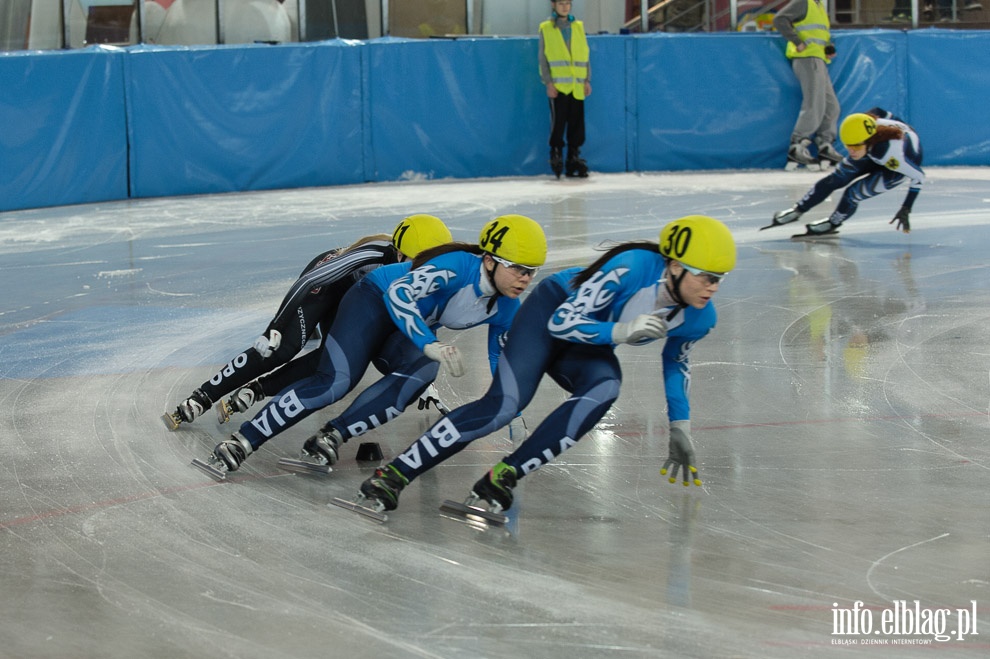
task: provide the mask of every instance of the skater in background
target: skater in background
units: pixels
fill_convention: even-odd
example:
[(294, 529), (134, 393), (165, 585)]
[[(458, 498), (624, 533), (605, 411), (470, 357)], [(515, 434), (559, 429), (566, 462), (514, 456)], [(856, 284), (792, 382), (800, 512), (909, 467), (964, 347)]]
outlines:
[[(539, 25), (539, 72), (549, 100), (551, 121), (550, 148), (550, 162), (552, 170), (558, 179), (563, 172), (567, 177), (588, 177), (588, 166), (580, 156), (580, 149), (585, 141), (584, 99), (591, 94), (591, 68), (588, 48), (583, 22), (574, 18), (569, 12), (572, 4), (570, 0), (551, 0), (551, 17)], [(565, 145), (567, 149), (566, 162), (563, 155)]]
[[(840, 162), (842, 158), (833, 145), (840, 109), (827, 68), (835, 52), (831, 39), (829, 18), (824, 0), (791, 0), (774, 16), (773, 25), (787, 41), (785, 55), (791, 62), (792, 68), (801, 88), (802, 100), (800, 111), (792, 132), (788, 155), (789, 164), (812, 165), (827, 165)], [(817, 145), (818, 157), (812, 156), (809, 150), (813, 136)]]
[(395, 418), (435, 380), (441, 363), (454, 378), (464, 374), (464, 366), (459, 349), (439, 341), (434, 331), (441, 326), (457, 330), (489, 324), (489, 360), (493, 371), (505, 336), (520, 305), (519, 299), (547, 258), (546, 237), (536, 221), (520, 215), (504, 215), (488, 222), (481, 232), (478, 244), (452, 243), (424, 251), (411, 262), (382, 267), (368, 274), (344, 296), (325, 342), (318, 372), (287, 387), (228, 439), (215, 446), (211, 465), (221, 472), (235, 470), (264, 443), (313, 413), (345, 397), (360, 381), (371, 363), (386, 376), (362, 392), (346, 411), (305, 442), (302, 455), (321, 464), (335, 464), (340, 445), (350, 437)]
[[(191, 422), (217, 403), (218, 421), (225, 423), (233, 412), (244, 412), (255, 402), (282, 389), (288, 384), (315, 371), (321, 352), (314, 351), (294, 361), (290, 368), (279, 368), (289, 363), (318, 332), (326, 333), (333, 321), (342, 297), (360, 279), (374, 268), (413, 259), (422, 251), (452, 241), (451, 232), (439, 218), (423, 213), (403, 218), (391, 235), (379, 234), (364, 237), (347, 247), (321, 253), (307, 265), (283, 299), (276, 314), (254, 345), (234, 357), (224, 368), (198, 387), (170, 413), (163, 416), (166, 425), (174, 431), (181, 423)], [(232, 392), (236, 392), (226, 402), (222, 397)]]
[(878, 106), (865, 113), (852, 114), (843, 120), (839, 135), (849, 154), (830, 174), (816, 183), (794, 207), (775, 213), (772, 224), (765, 228), (793, 222), (823, 201), (834, 191), (845, 188), (838, 206), (828, 218), (806, 225), (806, 233), (794, 237), (826, 236), (837, 233), (840, 225), (855, 213), (861, 201), (888, 191), (908, 181), (909, 190), (901, 206), (890, 223), (905, 233), (910, 232), (910, 212), (925, 180), (922, 168), (923, 151), (919, 136), (907, 123)]
[(517, 316), (485, 397), (451, 411), (410, 446), (361, 485), (360, 491), (375, 510), (395, 510), (401, 490), (414, 479), (465, 448), (470, 442), (504, 427), (530, 403), (545, 373), (572, 395), (551, 413), (515, 451), (497, 464), (474, 485), (471, 499), (485, 499), (495, 512), (510, 508), (516, 483), (578, 442), (601, 419), (619, 395), (622, 376), (615, 350), (617, 344), (645, 345), (666, 338), (662, 353), (664, 386), (670, 426), (669, 455), (661, 470), (673, 483), (682, 468), (684, 485), (702, 483), (698, 477), (690, 425), (688, 354), (695, 343), (707, 335), (716, 323), (716, 311), (711, 301), (725, 275), (736, 266), (735, 245), (728, 227), (713, 218), (695, 215), (670, 222), (661, 230), (659, 242), (627, 242), (611, 248), (587, 268), (570, 268), (543, 280), (526, 300)]

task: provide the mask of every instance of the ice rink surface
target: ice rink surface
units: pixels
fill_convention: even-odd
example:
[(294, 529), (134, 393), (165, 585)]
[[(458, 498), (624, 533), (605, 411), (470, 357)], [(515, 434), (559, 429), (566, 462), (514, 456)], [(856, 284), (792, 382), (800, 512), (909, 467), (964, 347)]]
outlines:
[[(773, 213), (794, 203), (821, 174), (772, 172), (595, 175), (586, 180), (520, 179), (425, 182), (147, 200), (0, 214), (0, 270), (6, 283), (0, 307), (0, 656), (15, 658), (348, 658), (807, 657), (987, 657), (990, 642), (990, 169), (932, 169), (905, 236), (887, 224), (904, 197), (901, 189), (866, 202), (830, 244), (791, 242), (802, 223), (760, 232)], [(342, 406), (322, 411), (269, 443), (224, 484), (189, 466), (232, 431), (209, 414), (170, 433), (158, 419), (260, 334), (299, 271), (318, 252), (385, 230), (412, 212), (432, 212), (447, 221), (456, 239), (474, 242), (482, 225), (497, 214), (523, 213), (544, 224), (551, 246), (547, 271), (592, 261), (603, 240), (655, 239), (665, 221), (700, 212), (726, 221), (738, 240), (739, 264), (716, 296), (719, 324), (693, 351), (692, 423), (703, 487), (671, 485), (657, 473), (668, 451), (658, 346), (618, 348), (625, 376), (621, 397), (599, 426), (557, 461), (521, 481), (507, 528), (481, 530), (439, 515), (440, 501), (463, 498), (477, 478), (512, 448), (509, 428), (481, 440), (409, 486), (385, 525), (327, 505), (333, 497), (350, 497), (376, 465), (354, 460), (358, 441), (378, 441), (388, 459), (409, 445), (437, 416), (416, 410), (344, 446), (341, 461), (328, 478), (286, 474), (275, 466), (280, 457), (296, 457), (303, 440)], [(483, 329), (444, 333), (473, 359), (466, 377), (436, 382), (451, 407), (482, 395), (489, 382)], [(523, 416), (531, 428), (565, 398), (563, 391), (547, 380)], [(839, 200), (835, 196), (803, 219), (824, 218)]]

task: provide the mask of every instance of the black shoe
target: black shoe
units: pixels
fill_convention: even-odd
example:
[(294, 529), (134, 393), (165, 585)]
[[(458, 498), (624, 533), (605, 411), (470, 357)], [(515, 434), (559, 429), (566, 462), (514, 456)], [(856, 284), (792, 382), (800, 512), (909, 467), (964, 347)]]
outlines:
[(471, 494), (488, 502), (492, 507), (493, 512), (500, 512), (511, 507), (513, 500), (513, 489), (516, 485), (517, 479), (515, 468), (500, 462), (495, 466), (473, 486)]
[(391, 465), (376, 469), (373, 476), (362, 483), (360, 487), (361, 494), (368, 498), (380, 502), (386, 511), (391, 511), (397, 509), (398, 499), (408, 480)]
[(556, 147), (552, 147), (550, 153), (550, 158), (549, 160), (551, 168), (556, 177), (559, 179), (564, 169), (562, 149)]
[(579, 149), (569, 149), (567, 158), (565, 175), (568, 177), (587, 178), (589, 172), (587, 164), (580, 156)]

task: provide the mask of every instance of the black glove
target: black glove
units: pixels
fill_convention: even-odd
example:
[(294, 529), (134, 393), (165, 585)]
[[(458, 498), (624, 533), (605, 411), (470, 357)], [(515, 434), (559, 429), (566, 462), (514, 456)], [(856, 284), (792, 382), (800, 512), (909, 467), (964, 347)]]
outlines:
[(671, 422), (670, 427), (669, 454), (668, 458), (663, 465), (660, 471), (661, 475), (669, 475), (668, 479), (670, 483), (676, 483), (678, 471), (683, 467), (683, 485), (688, 486), (692, 481), (697, 486), (702, 486), (702, 481), (697, 476), (697, 469), (693, 464), (695, 459), (693, 443), (690, 436), (690, 421), (685, 420)]
[(830, 58), (835, 56), (836, 52), (836, 48), (835, 48), (834, 44), (830, 43), (826, 45), (824, 51), (826, 56)]
[(905, 207), (901, 207), (893, 218), (889, 223), (892, 224), (896, 222), (897, 224), (895, 228), (904, 232), (905, 233), (910, 233), (909, 210)]

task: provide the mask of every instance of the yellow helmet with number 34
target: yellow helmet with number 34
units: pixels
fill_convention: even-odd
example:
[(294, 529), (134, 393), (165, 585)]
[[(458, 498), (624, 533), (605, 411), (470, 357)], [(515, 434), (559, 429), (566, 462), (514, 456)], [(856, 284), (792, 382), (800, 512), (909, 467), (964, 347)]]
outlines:
[(489, 222), (482, 228), (479, 239), (479, 245), (484, 252), (519, 265), (530, 267), (539, 267), (545, 263), (547, 254), (547, 243), (544, 231), (540, 225), (529, 217), (512, 214), (497, 217)]

